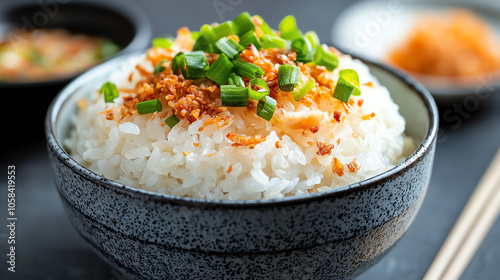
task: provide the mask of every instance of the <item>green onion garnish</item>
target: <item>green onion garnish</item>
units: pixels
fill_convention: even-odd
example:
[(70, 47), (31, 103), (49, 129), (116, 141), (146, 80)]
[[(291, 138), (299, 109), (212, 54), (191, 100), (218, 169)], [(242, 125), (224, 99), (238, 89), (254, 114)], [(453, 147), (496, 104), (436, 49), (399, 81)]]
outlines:
[(163, 66), (163, 63), (168, 62), (168, 60), (164, 59), (160, 61), (156, 66), (154, 71), (154, 75), (156, 75), (162, 72), (167, 68)]
[(259, 28), (262, 32), (263, 34), (270, 35), (274, 35), (274, 33), (272, 29), (270, 27), (264, 20), (261, 16), (257, 15), (255, 15), (254, 18), (260, 23)]
[(262, 48), (266, 49), (275, 48), (285, 48), (286, 44), (286, 43), (285, 39), (275, 35), (274, 35), (265, 34), (260, 37), (260, 41), (262, 46)]
[(305, 83), (301, 81), (299, 84), (291, 93), (293, 96), (295, 101), (298, 101), (305, 96), (308, 92), (314, 88), (315, 84), (315, 80), (313, 79), (312, 79)]
[(170, 37), (162, 37), (156, 38), (152, 40), (152, 46), (155, 47), (159, 47), (168, 49), (169, 48), (173, 45), (174, 40), (175, 39), (169, 36)]
[(280, 90), (286, 92), (290, 92), (298, 85), (300, 77), (300, 68), (296, 66), (286, 64), (284, 65), (280, 65), (278, 69), (278, 83)]
[(220, 85), (221, 85), (225, 84), (229, 77), (234, 71), (234, 67), (230, 60), (224, 54), (220, 54), (218, 58), (212, 65), (205, 74), (208, 78)]
[[(30, 50), (28, 53), (28, 54), (30, 61), (31, 61), (40, 66), (42, 66), (44, 65), (44, 61), (43, 57), (38, 51), (34, 50)], [(105, 59), (105, 56), (101, 54), (101, 58)], [(0, 54), (4, 54), (2, 53), (0, 52)]]
[(308, 39), (310, 41), (312, 48), (314, 48), (319, 45), (320, 45), (320, 41), (318, 35), (313, 31), (309, 31), (304, 34), (304, 38)]
[(185, 57), (186, 61), (187, 69), (185, 77), (187, 79), (191, 79), (204, 78), (206, 72), (209, 68), (210, 66), (208, 61), (203, 51), (194, 51), (189, 53), (185, 53)]
[(249, 31), (241, 36), (239, 44), (246, 48), (248, 45), (253, 44), (259, 51), (261, 48), (261, 44), (259, 40), (255, 34), (254, 31)]
[(298, 30), (294, 16), (289, 15), (284, 18), (283, 19), (280, 23), (279, 26), (279, 30), (281, 33), (281, 37), (285, 39), (293, 41), (294, 40), (302, 36), (300, 30)]
[(179, 52), (173, 59), (171, 63), (172, 72), (176, 73), (180, 70), (182, 74), (185, 79), (195, 79), (204, 78), (206, 73), (210, 66), (204, 52), (200, 50), (199, 50), (188, 53)]
[(358, 96), (361, 95), (359, 78), (358, 74), (355, 70), (351, 69), (345, 69), (339, 71), (339, 76), (343, 77), (346, 80), (355, 86), (355, 89), (353, 93), (354, 96)]
[(245, 77), (251, 79), (263, 76), (265, 74), (264, 70), (260, 67), (251, 63), (238, 60), (233, 60), (233, 64), (240, 75)]
[(175, 114), (173, 114), (164, 121), (170, 128), (172, 128), (180, 121)]
[(107, 39), (103, 41), (100, 46), (100, 54), (102, 59), (106, 59), (111, 57), (120, 51), (120, 47), (112, 41), (108, 39)]
[(238, 35), (240, 36), (247, 33), (251, 31), (253, 32), (255, 30), (255, 26), (253, 22), (252, 21), (251, 16), (248, 12), (244, 12), (239, 15), (233, 20), (234, 25), (236, 25), (238, 30)]
[(348, 103), (351, 95), (360, 95), (361, 93), (359, 86), (359, 78), (357, 72), (351, 69), (344, 69), (339, 72), (339, 78), (333, 94), (333, 97), (345, 103)]
[(235, 85), (241, 87), (245, 87), (245, 84), (242, 78), (234, 73), (231, 73), (227, 81), (229, 85)]
[(311, 52), (312, 51), (312, 47), (311, 44), (309, 40), (303, 37), (300, 37), (291, 42), (291, 48), (296, 52), (298, 56), (301, 55), (305, 55)]
[(315, 63), (318, 65), (324, 66), (326, 67), (328, 71), (332, 71), (336, 68), (337, 68), (339, 61), (338, 62), (338, 57), (333, 53), (327, 50), (326, 50), (321, 46), (316, 46), (315, 50), (314, 59)]
[(110, 82), (107, 82), (103, 84), (100, 89), (99, 92), (104, 95), (104, 98), (105, 102), (112, 103), (115, 101), (113, 100), (119, 96), (119, 93), (116, 85)]
[(223, 37), (216, 42), (216, 47), (229, 58), (231, 59), (235, 59), (244, 48), (244, 47), (240, 45), (237, 41), (232, 38), (228, 39), (227, 37)]
[(276, 100), (267, 95), (263, 97), (258, 101), (257, 110), (257, 115), (263, 118), (268, 121), (270, 121), (273, 116), (277, 104)]
[[(255, 100), (259, 100), (266, 96), (270, 94), (270, 90), (266, 82), (262, 79), (258, 78), (254, 78), (249, 82), (248, 89), (248, 93), (249, 97)], [(261, 88), (260, 90), (255, 90), (254, 91), (253, 86), (257, 86)]]
[(160, 100), (158, 99), (151, 99), (153, 100), (144, 101), (136, 104), (137, 112), (141, 115), (155, 112), (159, 111), (158, 112), (162, 110), (162, 104)]
[(296, 61), (297, 61), (301, 62), (306, 63), (314, 61), (314, 50), (310, 52), (305, 54), (299, 55), (297, 53)]
[(191, 31), (191, 38), (196, 41), (200, 36), (202, 34), (198, 31)]
[(236, 25), (231, 21), (227, 21), (222, 23), (217, 26), (213, 27), (213, 31), (217, 34), (218, 38), (220, 38), (232, 35), (238, 34), (238, 31)]
[(220, 87), (221, 97), (221, 101), (222, 105), (226, 106), (237, 107), (244, 107), (248, 106), (249, 100), (249, 92), (247, 87), (242, 87), (234, 85), (221, 85)]
[(214, 32), (213, 27), (207, 24), (205, 24), (201, 27), (200, 31), (200, 35), (203, 36), (208, 43), (215, 44), (215, 43), (219, 38), (219, 36)]
[(185, 61), (184, 52), (178, 52), (173, 58), (171, 62), (171, 68), (174, 74), (178, 74), (178, 73), (180, 70), (185, 68)]
[(201, 36), (199, 36), (196, 41), (193, 47), (193, 51), (201, 50), (207, 53), (220, 53), (220, 51), (216, 48), (214, 44), (210, 43), (205, 37)]

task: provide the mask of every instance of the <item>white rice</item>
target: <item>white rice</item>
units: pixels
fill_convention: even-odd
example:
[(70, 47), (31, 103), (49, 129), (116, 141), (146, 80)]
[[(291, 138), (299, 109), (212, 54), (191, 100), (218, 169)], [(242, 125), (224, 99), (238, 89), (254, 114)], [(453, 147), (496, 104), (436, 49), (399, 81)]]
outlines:
[[(198, 198), (239, 200), (246, 199), (271, 199), (328, 190), (364, 180), (380, 173), (399, 163), (413, 148), (413, 140), (404, 136), (405, 120), (400, 114), (387, 89), (379, 84), (363, 63), (348, 56), (340, 56), (340, 67), (333, 72), (333, 80), (337, 79), (339, 70), (348, 68), (358, 71), (361, 84), (372, 82), (373, 86), (361, 86), (362, 95), (350, 97), (356, 102), (363, 98), (363, 106), (352, 106), (352, 113), (341, 115), (347, 117), (340, 123), (331, 124), (332, 115), (327, 103), (321, 103), (318, 108), (309, 108), (303, 105), (284, 104), (286, 110), (307, 114), (310, 110), (321, 109), (324, 116), (318, 133), (299, 130), (292, 130), (283, 125), (275, 125), (249, 113), (246, 118), (242, 118), (245, 108), (230, 108), (229, 112), (235, 117), (228, 125), (218, 129), (215, 124), (206, 126), (200, 131), (206, 117), (191, 124), (185, 119), (171, 129), (163, 124), (164, 120), (151, 114), (127, 117), (120, 121), (106, 120), (102, 111), (112, 109), (118, 115), (121, 98), (117, 98), (114, 105), (106, 104), (97, 91), (101, 84), (95, 86), (95, 91), (89, 92), (88, 106), (80, 111), (74, 119), (75, 128), (65, 143), (76, 160), (89, 169), (105, 177), (130, 186), (159, 193)], [(138, 62), (146, 69), (153, 70), (152, 65), (145, 60), (145, 56), (139, 56), (123, 63), (123, 67), (110, 75), (109, 80), (122, 88), (134, 88), (140, 73), (133, 74), (136, 79), (128, 81), (130, 71), (136, 72), (135, 67)], [(256, 134), (267, 135), (266, 141), (256, 145), (254, 149), (234, 146), (226, 136), (230, 132), (252, 136)], [(330, 154), (319, 156), (317, 145), (311, 144), (318, 141), (334, 144)], [(331, 170), (335, 159), (345, 167), (342, 177)], [(355, 162), (360, 168), (355, 172), (350, 172), (346, 165)], [(363, 120), (363, 116), (375, 114), (371, 119)]]

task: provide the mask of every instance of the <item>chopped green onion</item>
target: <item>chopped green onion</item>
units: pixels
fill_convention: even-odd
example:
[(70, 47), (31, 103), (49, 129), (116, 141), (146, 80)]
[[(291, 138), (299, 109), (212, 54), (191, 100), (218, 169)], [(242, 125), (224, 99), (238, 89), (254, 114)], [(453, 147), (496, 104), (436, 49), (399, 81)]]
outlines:
[(253, 32), (255, 30), (255, 26), (253, 22), (252, 23), (251, 15), (247, 12), (243, 12), (234, 19), (233, 22), (237, 27), (238, 31), (238, 35), (240, 36), (247, 33), (251, 31)]
[(308, 92), (314, 88), (315, 84), (315, 80), (313, 79), (312, 79), (305, 83), (302, 80), (299, 84), (295, 89), (291, 92), (293, 96), (295, 101), (298, 101), (305, 96)]
[(263, 118), (268, 121), (270, 121), (273, 116), (277, 104), (276, 100), (272, 98), (269, 96), (264, 96), (258, 101), (257, 110), (257, 115)]
[(228, 79), (228, 84), (230, 85), (234, 85), (242, 87), (245, 87), (245, 84), (242, 78), (234, 73), (231, 73)]
[(213, 31), (217, 34), (218, 38), (226, 37), (238, 33), (236, 25), (231, 21), (227, 21), (222, 23), (217, 26), (213, 27)]
[(240, 40), (239, 44), (246, 48), (248, 45), (253, 44), (259, 51), (261, 48), (261, 44), (259, 40), (253, 31), (250, 31), (240, 36)]
[[(248, 93), (249, 97), (255, 100), (259, 100), (265, 96), (269, 95), (270, 94), (270, 90), (266, 82), (263, 80), (259, 78), (255, 78), (250, 81), (248, 87)], [(253, 86), (257, 86), (261, 88), (260, 90), (255, 90), (254, 91)]]
[(179, 70), (184, 69), (185, 65), (185, 61), (184, 52), (178, 52), (173, 58), (171, 62), (171, 68), (174, 74), (178, 74)]
[(187, 66), (186, 75), (183, 76), (187, 79), (193, 79), (204, 78), (207, 70), (209, 69), (210, 65), (203, 51), (194, 51), (189, 53), (185, 53), (186, 64)]
[(357, 96), (361, 95), (360, 86), (359, 77), (356, 71), (352, 69), (344, 69), (339, 71), (339, 76), (343, 77), (346, 80), (355, 86), (355, 91), (354, 89), (353, 95)]
[(333, 53), (327, 50), (326, 50), (321, 46), (316, 46), (315, 50), (314, 59), (315, 63), (318, 65), (324, 66), (326, 67), (328, 71), (332, 71), (336, 68), (337, 68), (339, 61), (338, 62), (338, 57)]
[(264, 70), (260, 67), (251, 63), (238, 60), (233, 60), (233, 64), (240, 75), (245, 77), (251, 79), (263, 76), (265, 74)]
[(109, 39), (107, 39), (103, 41), (100, 46), (100, 54), (102, 59), (105, 59), (111, 57), (120, 51), (120, 47)]
[(297, 55), (304, 55), (311, 52), (312, 51), (312, 47), (310, 41), (307, 39), (303, 37), (300, 37), (292, 41), (291, 46), (291, 47), (295, 52), (296, 50)]
[(320, 45), (320, 40), (316, 32), (312, 31), (309, 31), (304, 34), (304, 38), (308, 39), (313, 49), (314, 48), (319, 45)]
[(244, 107), (248, 106), (249, 100), (249, 95), (247, 87), (242, 87), (234, 85), (221, 85), (220, 87), (221, 97), (221, 101), (222, 105), (226, 106), (237, 107)]
[(167, 68), (163, 66), (163, 63), (167, 62), (169, 60), (164, 59), (160, 61), (156, 66), (154, 71), (154, 75), (156, 75), (162, 72)]
[(261, 24), (257, 24), (260, 30), (263, 34), (270, 35), (274, 35), (274, 33), (272, 29), (270, 27), (264, 20), (261, 16), (257, 15), (254, 16), (255, 20)]
[(300, 61), (301, 62), (306, 63), (314, 61), (314, 49), (313, 51), (302, 55), (297, 55), (296, 57), (296, 61)]
[(101, 87), (99, 92), (104, 95), (105, 102), (114, 102), (114, 99), (118, 97), (119, 95), (119, 93), (116, 85), (110, 82), (105, 82)]
[(205, 74), (208, 78), (220, 85), (221, 85), (225, 84), (229, 77), (234, 71), (234, 67), (230, 60), (223, 54), (221, 54), (218, 58), (212, 65)]
[(290, 92), (298, 85), (300, 77), (300, 69), (299, 67), (287, 64), (283, 64), (285, 65), (280, 65), (278, 69), (278, 83), (280, 90), (286, 92)]
[(262, 48), (266, 49), (275, 48), (285, 48), (286, 44), (286, 43), (285, 39), (275, 35), (271, 35), (265, 34), (260, 37), (260, 41), (262, 46)]
[(169, 37), (160, 37), (152, 40), (152, 46), (155, 47), (159, 47), (168, 49), (169, 48), (173, 45), (174, 39), (175, 38)]
[(193, 51), (201, 50), (207, 53), (220, 53), (213, 43), (209, 43), (209, 41), (202, 36), (199, 36), (195, 43), (193, 47)]
[(348, 103), (351, 95), (360, 95), (361, 93), (359, 87), (359, 79), (358, 75), (354, 70), (350, 69), (346, 69), (339, 72), (339, 78), (333, 94), (333, 97), (345, 103)]
[(173, 114), (164, 121), (170, 128), (173, 128), (176, 124), (180, 122), (180, 121), (175, 114)]
[(199, 50), (188, 53), (179, 52), (173, 59), (171, 63), (172, 72), (177, 73), (179, 69), (185, 79), (195, 79), (204, 78), (206, 72), (210, 66), (204, 52), (200, 50)]
[(290, 16), (286, 16), (280, 23), (279, 26), (279, 30), (281, 33), (281, 37), (285, 39), (293, 41), (294, 40), (302, 36), (301, 32), (297, 29), (296, 21), (294, 16), (288, 15)]
[(159, 111), (158, 112), (162, 110), (162, 104), (160, 100), (158, 99), (151, 99), (153, 100), (144, 101), (136, 104), (137, 112), (141, 115), (155, 112)]
[(244, 48), (243, 46), (242, 46), (236, 41), (232, 38), (228, 39), (227, 37), (223, 37), (217, 41), (215, 45), (220, 51), (226, 55), (231, 59), (235, 59)]
[(297, 55), (297, 56), (296, 60), (301, 62), (306, 63), (310, 62), (314, 60), (314, 52), (310, 42), (307, 38), (303, 37), (302, 37), (295, 39), (291, 44), (291, 48), (296, 51)]
[[(28, 53), (28, 54), (30, 61), (31, 61), (40, 66), (42, 66), (44, 65), (44, 61), (43, 57), (38, 51), (34, 50), (30, 50)], [(105, 57), (101, 55), (102, 58), (106, 58)], [(1, 52), (0, 54), (2, 54)]]
[(200, 32), (201, 36), (203, 36), (208, 43), (215, 44), (215, 43), (219, 38), (219, 36), (214, 32), (213, 27), (207, 24), (205, 24), (201, 27)]
[(191, 38), (196, 41), (200, 36), (202, 34), (198, 31), (191, 31)]

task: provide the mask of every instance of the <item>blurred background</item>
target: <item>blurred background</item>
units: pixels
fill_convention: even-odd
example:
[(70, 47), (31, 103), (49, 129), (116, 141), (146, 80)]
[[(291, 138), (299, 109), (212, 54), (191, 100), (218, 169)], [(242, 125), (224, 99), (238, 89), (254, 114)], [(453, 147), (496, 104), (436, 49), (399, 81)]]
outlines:
[[(411, 31), (407, 19), (413, 10), (461, 7), (470, 10), (500, 37), (500, 4), (498, 0), (441, 1), (391, 0), (355, 1), (351, 0), (321, 1), (220, 0), (196, 1), (192, 0), (174, 1), (147, 0), (97, 1), (47, 0), (3, 0), (0, 9), (0, 35), (6, 37), (9, 31), (16, 27), (24, 28), (30, 24), (50, 26), (58, 13), (63, 13), (70, 3), (100, 3), (112, 11), (117, 10), (119, 15), (99, 11), (80, 9), (71, 12), (69, 17), (82, 17), (69, 29), (85, 32), (95, 30), (106, 33), (113, 44), (106, 45), (107, 54), (101, 49), (107, 42), (98, 42), (103, 60), (121, 53), (149, 47), (152, 38), (169, 34), (175, 36), (178, 28), (184, 26), (197, 31), (203, 24), (231, 20), (244, 11), (262, 16), (270, 26), (276, 28), (283, 17), (290, 14), (295, 16), (300, 30), (315, 30), (322, 42), (329, 42), (341, 49), (375, 60), (388, 62), (382, 50), (401, 42)], [(4, 101), (6, 129), (3, 133), (8, 142), (0, 160), (5, 171), (10, 164), (16, 167), (16, 214), (18, 218), (16, 232), (16, 274), (6, 271), (8, 230), (5, 226), (7, 217), (7, 177), (3, 176), (0, 191), (0, 279), (76, 279), (115, 280), (128, 279), (97, 257), (72, 227), (65, 215), (56, 190), (46, 151), (43, 127), (46, 109), (53, 98), (74, 76), (59, 76), (51, 80), (8, 80), (0, 75), (0, 92)], [(380, 262), (356, 279), (421, 279), (424, 275), (500, 144), (500, 79), (496, 75), (484, 74), (482, 79), (464, 85), (453, 82), (443, 85), (421, 80), (435, 97), (439, 104), (441, 123), (433, 175), (425, 201), (416, 219), (407, 233)], [(463, 274), (461, 279), (497, 279), (500, 274), (500, 222), (497, 221)], [(29, 12), (14, 9), (24, 5), (31, 5)], [(82, 68), (74, 70), (76, 75), (88, 67), (81, 64)], [(21, 71), (24, 75), (32, 69), (28, 66)]]

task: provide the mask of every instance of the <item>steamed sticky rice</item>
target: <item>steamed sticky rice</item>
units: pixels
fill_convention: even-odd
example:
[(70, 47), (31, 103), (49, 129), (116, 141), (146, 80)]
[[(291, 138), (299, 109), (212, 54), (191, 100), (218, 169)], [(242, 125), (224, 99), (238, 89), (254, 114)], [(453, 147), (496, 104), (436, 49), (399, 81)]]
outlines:
[[(79, 110), (74, 117), (74, 129), (65, 143), (72, 156), (84, 166), (104, 177), (135, 188), (171, 195), (208, 199), (273, 199), (325, 191), (364, 180), (385, 171), (401, 162), (412, 148), (412, 140), (404, 135), (405, 123), (387, 89), (377, 81), (362, 62), (325, 45), (319, 47), (338, 56), (338, 66), (332, 71), (313, 62), (297, 62), (297, 53), (288, 47), (260, 49), (251, 44), (239, 53), (238, 59), (261, 67), (265, 71), (261, 78), (268, 84), (269, 94), (276, 102), (274, 113), (269, 121), (257, 114), (258, 101), (250, 99), (246, 107), (225, 106), (221, 101), (221, 86), (208, 78), (186, 79), (180, 72), (174, 73), (171, 68), (173, 58), (180, 52), (189, 53), (196, 41), (188, 28), (181, 28), (170, 47), (154, 46), (145, 53), (122, 62), (121, 67), (110, 74), (108, 81), (116, 86), (120, 95), (111, 102), (106, 102), (99, 90), (103, 84), (96, 84), (94, 91), (88, 93), (88, 98), (78, 101)], [(314, 79), (314, 87), (297, 102), (290, 93), (280, 90), (278, 83), (278, 67), (284, 63), (300, 67), (301, 83)], [(347, 103), (332, 96), (341, 72), (344, 68), (355, 70), (359, 77), (360, 95), (352, 95)], [(161, 110), (152, 113), (138, 114), (137, 103), (155, 99), (161, 101)], [(204, 52), (211, 67), (221, 54)], [(179, 121), (171, 127), (164, 121), (173, 115)], [(254, 16), (255, 34), (259, 35), (259, 22)], [(160, 63), (165, 69), (155, 75), (155, 68)], [(253, 79), (242, 77), (246, 87)], [(237, 40), (239, 36), (230, 35)]]

